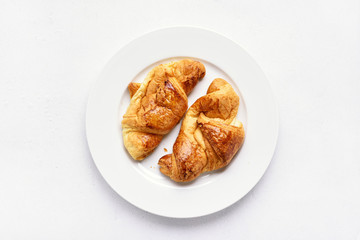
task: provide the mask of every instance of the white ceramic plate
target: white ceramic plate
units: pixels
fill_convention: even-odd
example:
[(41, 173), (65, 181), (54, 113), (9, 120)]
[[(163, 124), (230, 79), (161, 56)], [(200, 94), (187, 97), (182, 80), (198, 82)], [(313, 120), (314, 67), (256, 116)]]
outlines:
[[(269, 84), (260, 68), (252, 58), (237, 44), (221, 35), (214, 32), (202, 29), (189, 27), (177, 27), (164, 29), (149, 33), (133, 41), (117, 52), (106, 66), (95, 85), (88, 102), (86, 121), (86, 130), (89, 147), (95, 163), (102, 175), (111, 187), (125, 199), (134, 205), (146, 211), (163, 216), (181, 218), (203, 216), (224, 209), (239, 200), (251, 190), (261, 178), (270, 162), (276, 145), (278, 130), (278, 117), (277, 108)], [(141, 162), (133, 161), (124, 148), (121, 131), (121, 120), (129, 103), (129, 95), (126, 87), (130, 81), (142, 82), (149, 70), (158, 64), (185, 58), (191, 58), (199, 60), (205, 65), (207, 73), (205, 77), (195, 88), (189, 97), (189, 107), (198, 98), (206, 94), (207, 89), (213, 79), (220, 77), (228, 81), (241, 97), (240, 107), (238, 117), (245, 125), (246, 137), (243, 147), (234, 158), (229, 166), (224, 169), (201, 175), (198, 179), (190, 183), (183, 184), (175, 183), (160, 173), (157, 163), (160, 157), (171, 152), (180, 127), (180, 123), (163, 139), (157, 150)]]

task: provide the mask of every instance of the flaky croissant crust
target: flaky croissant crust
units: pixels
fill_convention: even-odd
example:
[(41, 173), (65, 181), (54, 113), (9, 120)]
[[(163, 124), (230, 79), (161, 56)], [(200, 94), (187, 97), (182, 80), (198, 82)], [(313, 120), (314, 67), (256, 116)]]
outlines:
[(162, 64), (152, 69), (148, 74), (143, 83), (130, 83), (128, 87), (131, 99), (129, 107), (123, 117), (122, 125), (124, 144), (131, 156), (136, 160), (142, 160), (147, 156), (158, 146), (162, 139), (163, 135), (167, 134), (180, 120), (188, 108), (187, 101), (187, 96), (193, 89), (199, 80), (205, 76), (205, 69), (204, 65), (197, 61), (187, 59), (166, 64)]
[(219, 78), (214, 80), (209, 87), (206, 95), (200, 98), (190, 107), (185, 116), (178, 136), (173, 147), (173, 153), (163, 156), (159, 161), (160, 171), (175, 181), (180, 182), (186, 182), (191, 181), (198, 177), (201, 173), (214, 170), (225, 167), (229, 164), (233, 157), (243, 144), (245, 133), (242, 123), (235, 119), (238, 111), (239, 103), (239, 97), (229, 83)]

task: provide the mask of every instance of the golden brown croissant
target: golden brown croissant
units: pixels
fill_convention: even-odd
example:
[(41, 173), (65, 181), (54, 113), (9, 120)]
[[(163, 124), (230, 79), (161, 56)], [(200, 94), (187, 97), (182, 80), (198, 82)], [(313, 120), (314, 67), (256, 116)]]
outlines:
[(187, 101), (187, 96), (196, 85), (198, 81), (204, 77), (205, 73), (205, 68), (203, 64), (197, 61), (187, 59), (166, 64), (162, 64), (152, 69), (148, 74), (143, 83), (130, 83), (128, 87), (131, 98), (130, 104), (126, 112), (123, 117), (122, 124), (124, 144), (127, 150), (135, 160), (142, 160), (147, 156), (158, 146), (164, 135), (168, 133), (180, 120), (188, 108)]
[(186, 182), (191, 181), (198, 177), (201, 173), (218, 169), (227, 166), (230, 162), (243, 143), (245, 135), (243, 124), (235, 119), (238, 111), (239, 103), (239, 97), (229, 83), (222, 79), (218, 78), (213, 81), (209, 87), (206, 95), (198, 99), (188, 110), (182, 123), (180, 131), (173, 147), (173, 153), (163, 156), (159, 161), (160, 171), (176, 182)]

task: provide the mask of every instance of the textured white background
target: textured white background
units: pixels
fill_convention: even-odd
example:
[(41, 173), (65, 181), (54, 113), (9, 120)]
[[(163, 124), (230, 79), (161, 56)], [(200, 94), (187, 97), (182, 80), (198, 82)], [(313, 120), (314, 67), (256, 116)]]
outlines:
[[(360, 2), (356, 0), (329, 1), (325, 0), (261, 0), (247, 1), (229, 0), (117, 1), (30, 1), (8, 0), (0, 3), (0, 239), (325, 239), (360, 239)], [(85, 136), (85, 108), (89, 92), (101, 70), (112, 55), (129, 41), (149, 31), (175, 25), (191, 25), (209, 28), (230, 37), (246, 49), (262, 67), (272, 86), (279, 104), (280, 114), (280, 131), (277, 149), (270, 167), (258, 185), (243, 199), (227, 209), (206, 217), (179, 220), (160, 217), (147, 213), (132, 206), (110, 189), (97, 170), (89, 153)]]

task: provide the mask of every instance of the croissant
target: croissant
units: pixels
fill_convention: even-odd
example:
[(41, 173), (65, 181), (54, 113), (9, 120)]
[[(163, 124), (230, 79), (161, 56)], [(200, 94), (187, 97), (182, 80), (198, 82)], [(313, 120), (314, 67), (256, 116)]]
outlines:
[(178, 136), (173, 147), (173, 153), (163, 156), (159, 161), (160, 171), (165, 175), (177, 182), (186, 182), (194, 180), (202, 173), (222, 168), (228, 165), (233, 157), (243, 144), (245, 135), (243, 124), (235, 118), (237, 114), (239, 105), (239, 97), (229, 83), (222, 79), (218, 78), (213, 81), (209, 87), (206, 95), (200, 98), (190, 107), (185, 116)]
[(191, 92), (198, 82), (205, 74), (205, 68), (203, 64), (197, 61), (187, 59), (157, 66), (149, 72), (143, 83), (130, 83), (128, 87), (131, 99), (129, 107), (123, 117), (122, 124), (122, 129), (124, 144), (127, 150), (134, 160), (142, 160), (150, 154), (160, 143), (164, 135), (168, 133), (180, 120), (183, 116), (187, 109), (187, 95)]

